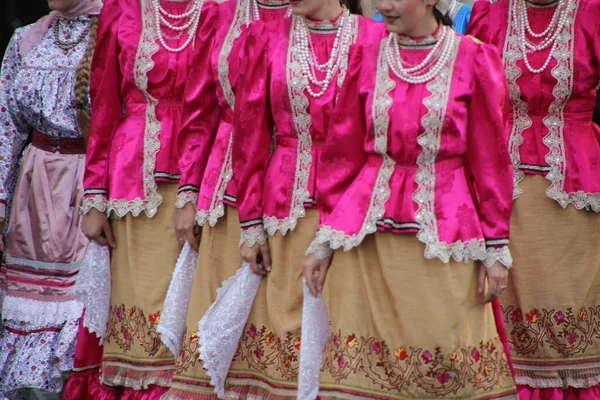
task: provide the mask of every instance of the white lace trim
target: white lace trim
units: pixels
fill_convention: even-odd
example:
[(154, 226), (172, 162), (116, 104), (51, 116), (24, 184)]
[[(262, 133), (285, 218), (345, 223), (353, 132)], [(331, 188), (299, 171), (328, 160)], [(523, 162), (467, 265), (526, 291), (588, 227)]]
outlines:
[(2, 310), (2, 318), (14, 321), (24, 322), (41, 326), (60, 325), (68, 321), (78, 320), (81, 316), (83, 311), (83, 306), (78, 300), (73, 300), (62, 302), (47, 302), (25, 298), (17, 297), (7, 295), (4, 300)]
[[(288, 85), (288, 92), (295, 129), (298, 137), (298, 143), (296, 169), (289, 216), (282, 219), (271, 216), (264, 216), (264, 228), (272, 237), (278, 230), (284, 235), (289, 231), (295, 229), (298, 219), (306, 216), (304, 205), (310, 197), (308, 184), (312, 162), (312, 139), (310, 133), (311, 117), (308, 111), (309, 102), (306, 89), (309, 84), (307, 77), (303, 75), (298, 53), (298, 38), (292, 28), (290, 33), (286, 64), (286, 74)], [(337, 83), (340, 88), (343, 83), (347, 69), (349, 53), (346, 53), (340, 65)], [(353, 35), (351, 39), (352, 43), (356, 40), (358, 29), (358, 17), (354, 14), (351, 20), (353, 25), (352, 29)], [(304, 18), (298, 15), (291, 18)], [(291, 25), (294, 26), (294, 20)]]
[(186, 329), (187, 315), (191, 298), (193, 285), (196, 272), (198, 253), (186, 242), (178, 258), (166, 296), (157, 331), (161, 336), (162, 341), (175, 357), (179, 355)]
[(305, 281), (304, 282), (304, 293), (302, 315), (302, 321), (298, 392), (297, 400), (313, 400), (317, 397), (319, 388), (319, 377), (326, 344), (330, 333), (329, 318), (326, 308), (321, 295), (315, 297), (311, 294)]
[(156, 116), (156, 107), (159, 101), (148, 93), (148, 74), (154, 67), (153, 55), (159, 51), (159, 46), (156, 41), (156, 36), (154, 26), (154, 14), (152, 5), (150, 0), (140, 0), (141, 6), (142, 28), (133, 70), (134, 79), (137, 87), (144, 95), (146, 99), (146, 115), (144, 137), (143, 171), (142, 172), (144, 199), (139, 197), (133, 200), (117, 199), (111, 199), (108, 204), (107, 214), (121, 218), (131, 211), (133, 216), (138, 216), (143, 210), (150, 219), (156, 214), (158, 207), (162, 202), (162, 196), (158, 193), (154, 175), (157, 154), (160, 149), (159, 135), (161, 130), (161, 125)]
[(200, 321), (198, 326), (200, 347), (199, 356), (205, 368), (217, 395), (222, 399), (225, 394), (225, 381), (234, 355), (238, 348), (238, 344), (249, 316), (254, 300), (262, 279), (259, 275), (252, 273), (250, 266), (245, 263), (234, 276), (225, 281), (217, 291), (217, 298)]
[(509, 250), (508, 246), (505, 246), (497, 248), (491, 247), (486, 249), (486, 254), (485, 258), (483, 262), (486, 267), (490, 268), (497, 262), (499, 262), (507, 268), (511, 268), (513, 263), (512, 255)]
[(52, 270), (58, 270), (67, 271), (74, 270), (80, 268), (82, 261), (76, 261), (70, 264), (64, 263), (52, 263), (11, 257), (7, 255), (5, 260), (6, 264), (10, 264), (26, 266), (39, 269)]
[(92, 242), (88, 245), (74, 289), (76, 296), (86, 309), (84, 317), (83, 324), (90, 332), (95, 334), (102, 344), (107, 329), (110, 312), (111, 284), (110, 256), (108, 246), (102, 246), (95, 242)]
[(267, 242), (267, 234), (262, 226), (258, 225), (260, 226), (256, 226), (246, 229), (247, 230), (242, 229), (241, 231), (240, 244), (239, 242), (240, 248), (244, 244), (250, 247), (254, 247), (256, 244), (263, 245)]
[(389, 183), (396, 163), (387, 155), (387, 132), (389, 128), (389, 111), (393, 103), (391, 92), (397, 85), (391, 77), (385, 55), (385, 40), (380, 45), (372, 111), (375, 139), (374, 150), (383, 157), (382, 165), (378, 173), (371, 197), (369, 207), (361, 228), (357, 234), (347, 235), (342, 231), (334, 229), (330, 226), (323, 226), (317, 233), (315, 241), (321, 244), (329, 242), (331, 248), (336, 249), (343, 247), (346, 251), (359, 245), (367, 235), (377, 232), (377, 222), (385, 215), (385, 204), (391, 195)]
[(177, 197), (175, 205), (176, 209), (180, 209), (184, 208), (187, 203), (191, 203), (195, 206), (196, 206), (198, 202), (199, 194), (196, 192), (186, 191), (184, 191), (177, 194)]
[(199, 226), (203, 226), (207, 221), (211, 227), (215, 226), (220, 218), (224, 216), (225, 212), (225, 206), (223, 201), (227, 187), (233, 176), (232, 157), (233, 135), (233, 130), (229, 136), (228, 145), (221, 171), (214, 189), (209, 210), (199, 210), (196, 215), (196, 221)]
[(307, 256), (308, 256), (314, 253), (318, 260), (323, 260), (331, 256), (334, 252), (329, 243), (330, 242), (320, 243), (316, 239), (311, 242), (305, 254)]
[(92, 197), (84, 197), (82, 201), (82, 206), (81, 204), (80, 210), (82, 214), (86, 214), (93, 208), (94, 208), (103, 213), (106, 212), (107, 208), (108, 201), (106, 195), (96, 195)]

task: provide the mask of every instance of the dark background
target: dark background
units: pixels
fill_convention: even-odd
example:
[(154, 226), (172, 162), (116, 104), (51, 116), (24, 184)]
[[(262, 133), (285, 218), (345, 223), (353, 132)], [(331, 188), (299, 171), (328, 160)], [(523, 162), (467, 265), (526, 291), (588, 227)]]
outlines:
[[(0, 0), (0, 15), (2, 15), (2, 31), (0, 35), (0, 54), (3, 54), (13, 32), (17, 28), (34, 22), (41, 17), (49, 12), (46, 0)], [(594, 121), (600, 125), (600, 95), (597, 100), (594, 116)]]

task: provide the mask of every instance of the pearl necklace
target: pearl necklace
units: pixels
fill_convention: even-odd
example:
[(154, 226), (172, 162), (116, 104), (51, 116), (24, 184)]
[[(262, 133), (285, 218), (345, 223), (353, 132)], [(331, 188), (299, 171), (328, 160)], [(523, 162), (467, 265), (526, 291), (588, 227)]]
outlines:
[(438, 40), (425, 59), (414, 67), (404, 68), (399, 43), (399, 38), (397, 34), (391, 33), (388, 38), (385, 49), (387, 63), (394, 74), (400, 79), (411, 84), (421, 84), (429, 81), (436, 77), (447, 63), (452, 55), (454, 44), (454, 33), (449, 27), (441, 26)]
[[(553, 16), (547, 28), (542, 33), (535, 33), (531, 28), (525, 2), (517, 0), (512, 17), (513, 23), (517, 24), (517, 28), (519, 36), (519, 44), (523, 55), (523, 59), (527, 69), (533, 74), (539, 74), (547, 69), (552, 59), (557, 43), (557, 38), (565, 26), (568, 14), (569, 0), (560, 0), (557, 6)], [(531, 66), (527, 53), (535, 53), (546, 49), (552, 47), (542, 67), (536, 69)], [(528, 40), (527, 34), (534, 38), (543, 40), (539, 44), (535, 45)]]
[[(152, 0), (152, 4), (155, 12), (155, 24), (156, 34), (159, 41), (165, 50), (175, 53), (183, 51), (191, 43), (194, 38), (199, 24), (201, 12), (205, 0), (190, 0), (188, 8), (183, 14), (172, 14), (166, 11), (160, 4), (160, 0)], [(187, 39), (182, 45), (176, 48), (171, 47), (166, 43), (165, 39), (176, 40), (181, 38), (184, 30), (187, 30)], [(162, 29), (163, 25), (178, 33), (175, 37), (167, 36)], [(167, 18), (176, 21), (172, 24)], [(181, 23), (176, 25), (177, 21)]]
[[(312, 42), (305, 18), (300, 16), (295, 16), (292, 27), (296, 39), (302, 73), (308, 80), (307, 90), (310, 95), (315, 98), (322, 97), (327, 90), (333, 78), (338, 71), (342, 60), (347, 55), (352, 39), (352, 17), (348, 10), (344, 10), (342, 14), (339, 18), (339, 23), (329, 59), (323, 64), (319, 63)], [(317, 70), (325, 73), (325, 78), (321, 80), (317, 79)], [(312, 90), (310, 83), (321, 88), (318, 92)]]

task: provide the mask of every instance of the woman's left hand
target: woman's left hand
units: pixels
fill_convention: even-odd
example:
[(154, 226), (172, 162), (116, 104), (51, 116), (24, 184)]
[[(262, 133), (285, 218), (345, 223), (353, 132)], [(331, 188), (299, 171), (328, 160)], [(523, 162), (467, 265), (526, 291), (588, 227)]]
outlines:
[(312, 294), (316, 297), (321, 293), (326, 279), (328, 270), (331, 264), (334, 255), (332, 254), (324, 259), (318, 259), (314, 253), (305, 258), (303, 265), (303, 274), (306, 282)]
[[(483, 303), (489, 303), (501, 295), (502, 292), (506, 289), (508, 282), (508, 269), (498, 261), (493, 264), (493, 266), (488, 268), (482, 262), (480, 265), (478, 284), (478, 292), (485, 295), (483, 297)], [(484, 294), (486, 276), (488, 283), (487, 293)]]

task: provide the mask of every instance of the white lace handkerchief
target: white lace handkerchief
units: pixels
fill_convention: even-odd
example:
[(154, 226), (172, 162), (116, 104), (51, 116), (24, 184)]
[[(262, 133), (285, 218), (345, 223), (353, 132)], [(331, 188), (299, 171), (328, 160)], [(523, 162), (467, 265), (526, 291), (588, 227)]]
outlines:
[(161, 336), (162, 341), (176, 358), (179, 354), (186, 329), (187, 315), (190, 303), (198, 256), (198, 253), (186, 242), (178, 258), (167, 293), (158, 326), (157, 331)]
[(244, 263), (234, 276), (223, 282), (222, 287), (217, 290), (217, 298), (199, 323), (200, 357), (219, 398), (223, 398), (225, 394), (225, 383), (227, 374), (249, 316), (255, 297), (263, 277), (253, 273), (249, 264)]
[(75, 295), (85, 308), (85, 312), (83, 324), (88, 330), (96, 335), (102, 343), (106, 332), (110, 311), (111, 285), (110, 257), (108, 246), (103, 246), (93, 241), (87, 247), (74, 288)]
[(317, 397), (319, 388), (319, 380), (321, 365), (323, 359), (325, 346), (329, 336), (330, 330), (329, 319), (327, 311), (321, 295), (314, 297), (310, 291), (305, 281), (304, 284), (304, 294), (302, 316), (301, 345), (300, 354), (299, 379), (298, 388), (298, 400), (313, 400)]

